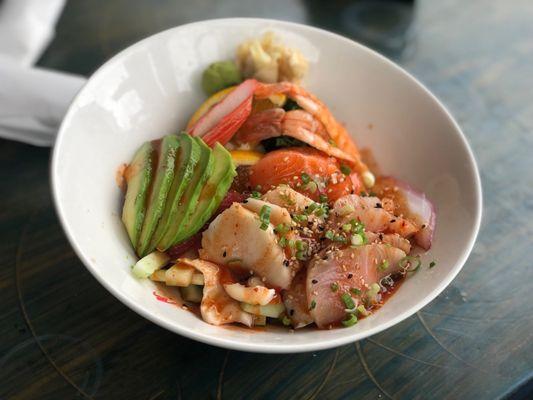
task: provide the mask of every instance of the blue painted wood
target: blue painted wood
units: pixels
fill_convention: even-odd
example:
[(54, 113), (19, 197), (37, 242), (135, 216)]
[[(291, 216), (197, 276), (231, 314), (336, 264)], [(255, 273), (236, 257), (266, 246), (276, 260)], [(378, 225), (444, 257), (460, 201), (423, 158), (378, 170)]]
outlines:
[[(182, 338), (145, 321), (118, 302), (90, 276), (71, 250), (55, 218), (48, 187), (48, 150), (2, 141), (0, 145), (0, 322), (0, 398), (35, 399), (87, 398), (118, 399), (202, 399), (213, 398), (236, 399), (494, 399), (514, 392), (517, 398), (530, 396), (533, 365), (533, 262), (531, 257), (533, 228), (533, 2), (525, 0), (501, 1), (418, 0), (410, 41), (399, 61), (442, 99), (461, 124), (473, 148), (481, 170), (485, 204), (480, 237), (464, 269), (442, 295), (410, 319), (367, 340), (332, 350), (298, 355), (259, 355), (217, 349)], [(183, 1), (103, 0), (70, 2), (58, 28), (58, 36), (40, 64), (86, 74), (108, 57), (141, 37), (180, 23), (217, 16), (252, 15), (312, 22), (341, 28), (334, 16), (347, 2), (337, 1), (325, 6), (324, 17), (316, 19), (316, 7), (309, 2), (267, 0), (214, 2), (203, 0), (193, 3)]]

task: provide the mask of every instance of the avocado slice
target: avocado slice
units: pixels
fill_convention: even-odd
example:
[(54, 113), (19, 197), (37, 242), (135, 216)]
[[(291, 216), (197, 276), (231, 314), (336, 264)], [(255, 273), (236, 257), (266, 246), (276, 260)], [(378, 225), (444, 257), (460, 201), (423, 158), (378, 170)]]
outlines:
[(175, 171), (173, 181), (167, 197), (165, 208), (154, 233), (151, 239), (149, 248), (153, 249), (158, 246), (162, 238), (171, 228), (178, 212), (182, 196), (188, 186), (200, 157), (200, 147), (190, 135), (182, 133), (177, 136), (179, 143), (175, 161)]
[(127, 189), (122, 214), (122, 219), (131, 242), (135, 249), (138, 242), (145, 216), (146, 200), (153, 176), (153, 165), (155, 158), (155, 149), (153, 143), (147, 142), (140, 147), (135, 154), (132, 161), (125, 170), (124, 177), (127, 184)]
[(199, 196), (206, 182), (212, 174), (214, 159), (211, 149), (198, 137), (192, 138), (200, 148), (200, 158), (198, 163), (195, 168), (193, 176), (180, 201), (173, 220), (171, 220), (171, 226), (156, 247), (162, 251), (166, 250), (171, 246), (180, 242), (185, 238), (184, 225), (190, 218), (197, 205)]
[(163, 212), (166, 202), (168, 193), (174, 178), (175, 157), (179, 144), (177, 136), (173, 135), (167, 135), (161, 140), (156, 142), (157, 156), (157, 165), (155, 171), (149, 196), (146, 203), (146, 212), (141, 232), (137, 244), (137, 253), (141, 258), (154, 249), (149, 247), (151, 239)]
[(230, 187), (234, 177), (236, 176), (236, 168), (229, 152), (221, 145), (217, 142), (213, 150), (214, 164), (213, 172), (203, 188), (198, 199), (198, 203), (192, 215), (184, 222), (184, 237), (189, 237), (198, 232), (211, 217), (217, 209)]

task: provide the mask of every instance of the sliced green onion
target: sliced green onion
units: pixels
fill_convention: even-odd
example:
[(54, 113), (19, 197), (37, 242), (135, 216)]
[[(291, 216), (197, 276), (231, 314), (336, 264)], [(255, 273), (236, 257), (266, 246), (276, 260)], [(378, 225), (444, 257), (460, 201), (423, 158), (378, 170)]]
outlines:
[(335, 283), (331, 283), (330, 287), (332, 292), (337, 292), (339, 288), (339, 287), (338, 283), (334, 282)]
[(355, 303), (352, 297), (347, 293), (343, 293), (341, 296), (342, 301), (343, 301), (347, 309), (354, 309), (355, 307)]
[(313, 310), (316, 306), (316, 301), (314, 300), (312, 300), (310, 304), (310, 306), (309, 310)]
[(358, 321), (357, 316), (356, 318), (355, 314), (348, 314), (347, 319), (346, 319), (342, 321), (341, 322), (343, 326), (348, 327), (355, 325)]
[(349, 224), (343, 224), (342, 227), (341, 227), (344, 232), (350, 232), (352, 228), (352, 225), (348, 223)]
[(355, 208), (350, 204), (345, 204), (343, 207), (342, 206), (338, 212), (338, 214), (341, 216), (345, 216), (355, 211)]
[(342, 243), (346, 243), (347, 241), (346, 237), (345, 237), (341, 235), (336, 235), (333, 237), (333, 241), (339, 242)]
[(306, 259), (306, 252), (302, 250), (298, 250), (295, 255), (297, 259), (302, 261)]
[(295, 246), (295, 240), (291, 239), (288, 242), (289, 248), (293, 249)]
[(364, 316), (368, 316), (370, 313), (364, 306), (364, 305), (360, 304), (356, 309), (359, 314)]
[(335, 235), (333, 231), (329, 230), (328, 229), (325, 233), (325, 237), (328, 239), (333, 240), (333, 239)]
[(296, 244), (296, 249), (299, 250), (304, 250), (305, 248), (305, 243), (301, 240), (297, 240), (295, 244)]
[(303, 222), (307, 221), (307, 217), (306, 215), (296, 214), (291, 218), (297, 222)]
[(349, 175), (351, 173), (351, 169), (346, 165), (345, 164), (341, 164), (340, 167), (341, 172), (345, 175)]
[(314, 193), (318, 190), (318, 186), (315, 181), (311, 181), (303, 186), (303, 189), (308, 191), (312, 193)]
[(284, 314), (281, 319), (282, 324), (285, 326), (289, 326), (291, 325), (291, 321), (289, 317), (285, 314)]
[(383, 260), (381, 264), (378, 266), (378, 270), (382, 272), (388, 269), (390, 265), (388, 260)]
[(399, 261), (399, 266), (403, 271), (405, 273), (413, 273), (417, 271), (420, 267), (421, 265), (421, 261), (419, 256), (406, 256)]
[(372, 302), (377, 302), (377, 296), (381, 290), (381, 288), (379, 284), (377, 283), (373, 283), (370, 287), (370, 288), (367, 292), (368, 299)]
[(301, 175), (302, 182), (305, 184), (309, 183), (311, 180), (310, 176), (306, 173), (304, 171)]
[(257, 191), (252, 191), (251, 196), (253, 198), (259, 198), (261, 197), (261, 193)]
[(261, 222), (260, 229), (265, 230), (267, 229), (270, 223), (270, 219), (271, 207), (267, 205), (263, 205), (260, 211), (259, 217)]
[(319, 197), (319, 201), (322, 203), (327, 203), (328, 201), (328, 197), (326, 195), (322, 194), (320, 194)]
[(360, 234), (355, 234), (351, 236), (351, 244), (354, 246), (359, 246), (363, 244), (364, 244), (364, 239), (362, 235)]
[(275, 232), (282, 235), (286, 233), (290, 230), (290, 227), (286, 224), (280, 223), (282, 224), (278, 224), (275, 228)]
[(350, 291), (354, 294), (359, 296), (362, 293), (360, 289), (356, 288), (351, 288)]
[(280, 242), (278, 242), (280, 246), (284, 248), (285, 247), (287, 246), (287, 239), (284, 237), (283, 237), (278, 241)]

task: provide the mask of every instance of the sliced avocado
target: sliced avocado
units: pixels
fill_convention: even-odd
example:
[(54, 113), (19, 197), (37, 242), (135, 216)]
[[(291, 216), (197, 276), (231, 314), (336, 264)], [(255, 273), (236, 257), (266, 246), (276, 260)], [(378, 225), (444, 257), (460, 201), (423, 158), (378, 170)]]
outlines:
[(175, 171), (173, 181), (167, 197), (165, 208), (154, 233), (151, 239), (150, 248), (152, 249), (159, 245), (160, 241), (172, 226), (172, 222), (176, 220), (176, 217), (182, 196), (189, 184), (193, 175), (194, 170), (200, 158), (200, 147), (190, 135), (182, 133), (177, 136), (179, 142), (179, 146), (177, 151), (175, 163)]
[(180, 242), (185, 238), (184, 225), (189, 219), (196, 207), (198, 202), (198, 198), (206, 182), (211, 175), (213, 169), (214, 159), (211, 150), (200, 138), (196, 137), (192, 139), (200, 146), (200, 159), (194, 170), (193, 176), (180, 201), (176, 211), (175, 218), (170, 221), (171, 225), (169, 229), (165, 234), (157, 246), (159, 250), (163, 251), (167, 249), (171, 246)]
[(236, 176), (236, 168), (229, 152), (221, 145), (217, 142), (213, 150), (214, 164), (213, 172), (203, 188), (198, 199), (198, 203), (193, 213), (190, 217), (184, 224), (184, 236), (189, 237), (198, 232), (211, 217), (217, 209), (230, 187), (234, 177)]
[(127, 186), (127, 190), (122, 215), (122, 220), (125, 226), (131, 242), (134, 247), (137, 245), (143, 224), (145, 213), (147, 195), (150, 187), (153, 175), (153, 164), (155, 157), (155, 150), (152, 142), (147, 142), (140, 147), (135, 154), (132, 161), (126, 169), (124, 175)]
[(175, 159), (179, 143), (177, 136), (173, 135), (169, 135), (157, 142), (157, 165), (155, 171), (149, 196), (146, 203), (146, 212), (142, 228), (137, 245), (137, 253), (141, 258), (154, 249), (150, 247), (151, 239), (163, 212), (166, 202), (168, 193), (172, 183), (174, 175)]

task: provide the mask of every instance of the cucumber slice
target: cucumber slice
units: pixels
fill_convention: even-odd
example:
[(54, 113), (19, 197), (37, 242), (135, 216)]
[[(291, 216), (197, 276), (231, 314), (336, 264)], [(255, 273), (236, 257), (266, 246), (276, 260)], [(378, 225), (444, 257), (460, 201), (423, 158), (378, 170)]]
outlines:
[(270, 304), (264, 305), (266, 306), (253, 305), (246, 303), (240, 303), (241, 309), (244, 311), (254, 315), (269, 317), (273, 318), (277, 318), (285, 312), (285, 307), (283, 303)]
[(132, 271), (134, 275), (138, 278), (147, 278), (151, 275), (156, 271), (167, 265), (170, 260), (169, 256), (167, 254), (156, 251), (149, 254), (138, 261), (133, 267)]
[(197, 285), (188, 285), (190, 286), (180, 288), (180, 292), (183, 300), (188, 301), (195, 303), (199, 303), (202, 301), (203, 295), (203, 290), (201, 286)]

